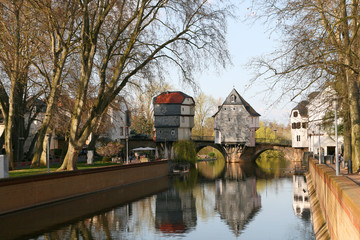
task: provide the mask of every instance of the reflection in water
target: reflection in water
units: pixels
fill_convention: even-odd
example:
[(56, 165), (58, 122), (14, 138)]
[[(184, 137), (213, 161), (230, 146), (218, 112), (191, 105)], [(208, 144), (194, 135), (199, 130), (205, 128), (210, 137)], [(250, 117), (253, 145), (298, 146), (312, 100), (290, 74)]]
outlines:
[(265, 173), (275, 178), (277, 178), (281, 176), (285, 169), (290, 168), (291, 163), (287, 161), (284, 157), (282, 152), (278, 151), (267, 151), (258, 156), (260, 157), (256, 159), (256, 163), (259, 168)]
[(222, 219), (225, 219), (227, 223), (236, 236), (238, 236), (244, 228), (245, 224), (249, 222), (255, 215), (257, 211), (261, 208), (261, 198), (258, 194), (256, 190), (256, 179), (254, 176), (243, 181), (239, 181), (227, 179), (223, 180), (218, 180), (216, 183), (216, 207)]
[(185, 192), (180, 192), (174, 189), (158, 194), (156, 200), (156, 223), (155, 225), (157, 229), (164, 233), (184, 233), (190, 229), (195, 227), (197, 218), (196, 211), (195, 200), (193, 196), (191, 191)]
[[(201, 173), (198, 177), (198, 170), (193, 170), (188, 174), (171, 180), (169, 189), (146, 198), (99, 213), (60, 227), (55, 226), (54, 230), (44, 233), (36, 239), (167, 239), (172, 238), (185, 239), (269, 239), (269, 235), (274, 239), (313, 239), (309, 206), (307, 195), (306, 182), (304, 176), (296, 176), (292, 178), (284, 177), (272, 179), (261, 171), (257, 171), (252, 165), (243, 165), (234, 163), (225, 165), (214, 181), (214, 175), (210, 175), (210, 179), (205, 178), (206, 174)], [(216, 164), (210, 164), (206, 166), (207, 172), (218, 171), (209, 167), (217, 168)]]
[(305, 176), (301, 175), (293, 175), (293, 209), (295, 214), (303, 219), (307, 221), (309, 220), (311, 216), (310, 209), (310, 205), (308, 193), (306, 180)]
[(199, 161), (197, 164), (197, 168), (200, 174), (204, 177), (208, 179), (214, 179), (218, 177), (223, 173), (225, 166), (225, 161), (222, 157), (222, 159), (219, 158), (214, 161)]

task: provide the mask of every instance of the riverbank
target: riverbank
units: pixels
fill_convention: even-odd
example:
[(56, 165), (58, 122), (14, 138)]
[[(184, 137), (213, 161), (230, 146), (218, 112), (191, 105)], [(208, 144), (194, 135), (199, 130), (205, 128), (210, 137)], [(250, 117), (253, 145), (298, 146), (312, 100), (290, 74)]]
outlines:
[(117, 187), (139, 182), (163, 177), (168, 175), (168, 160), (163, 161), (159, 161), (107, 167), (89, 169), (67, 172), (60, 172), (22, 177), (0, 179), (0, 215), (29, 208), (76, 197)]
[[(308, 185), (311, 198), (311, 207), (314, 224), (314, 230), (316, 239), (360, 239), (360, 183), (360, 178), (358, 174), (346, 174), (346, 169), (342, 169), (340, 176), (336, 176), (335, 170), (332, 165), (320, 164), (314, 159), (310, 159), (309, 164)], [(326, 233), (324, 224), (329, 231)]]

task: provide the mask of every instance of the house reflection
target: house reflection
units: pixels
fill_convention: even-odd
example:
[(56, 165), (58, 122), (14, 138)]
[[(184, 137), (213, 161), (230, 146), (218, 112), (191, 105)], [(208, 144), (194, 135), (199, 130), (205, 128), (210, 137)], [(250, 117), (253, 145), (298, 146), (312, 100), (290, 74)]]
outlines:
[(235, 171), (238, 174), (234, 174), (233, 170), (228, 176), (232, 176), (229, 178), (221, 179), (216, 182), (216, 208), (219, 213), (221, 218), (224, 219), (234, 233), (237, 237), (240, 235), (246, 224), (252, 220), (261, 207), (261, 196), (257, 193), (256, 184), (256, 177), (251, 177), (244, 180), (237, 180), (243, 178), (243, 174), (237, 175), (242, 172)]
[(309, 221), (311, 216), (310, 207), (309, 197), (308, 193), (306, 180), (305, 176), (301, 175), (293, 175), (293, 208), (295, 215), (296, 215), (307, 221)]
[(155, 227), (159, 230), (164, 233), (174, 234), (179, 234), (184, 233), (188, 231), (196, 226), (197, 218), (195, 199), (192, 194), (192, 191), (180, 192), (177, 190), (174, 189), (158, 194), (156, 200), (156, 206)]

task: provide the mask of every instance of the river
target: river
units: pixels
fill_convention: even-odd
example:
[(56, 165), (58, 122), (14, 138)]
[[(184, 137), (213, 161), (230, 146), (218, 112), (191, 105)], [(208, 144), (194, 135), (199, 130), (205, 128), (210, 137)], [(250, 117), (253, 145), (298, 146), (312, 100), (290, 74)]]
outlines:
[[(132, 202), (121, 203), (117, 206), (102, 207), (102, 210), (79, 217), (76, 213), (76, 208), (65, 207), (57, 212), (66, 211), (68, 216), (74, 215), (74, 219), (51, 226), (47, 226), (33, 233), (18, 237), (22, 239), (278, 239), (315, 239), (312, 224), (305, 177), (301, 175), (294, 175), (286, 169), (262, 169), (254, 165), (246, 166), (239, 164), (228, 164), (218, 162), (201, 162), (197, 164), (197, 168), (185, 175), (162, 179), (166, 188), (162, 190)], [(51, 214), (52, 209), (50, 205), (47, 210), (50, 214), (48, 218), (57, 216)], [(126, 194), (126, 190), (122, 192), (117, 191), (112, 194)], [(109, 194), (105, 198), (112, 198)]]

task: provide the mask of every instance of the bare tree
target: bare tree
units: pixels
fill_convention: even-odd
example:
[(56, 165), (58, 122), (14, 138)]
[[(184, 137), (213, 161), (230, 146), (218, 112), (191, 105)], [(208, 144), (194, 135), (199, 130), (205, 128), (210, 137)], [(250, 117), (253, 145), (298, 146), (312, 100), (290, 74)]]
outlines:
[[(254, 0), (254, 6), (260, 5), (263, 9), (258, 11), (259, 17), (271, 21), (273, 29), (280, 30), (283, 37), (282, 49), (280, 49), (267, 59), (258, 59), (252, 62), (260, 73), (256, 78), (265, 80), (269, 85), (269, 89), (282, 89), (283, 93), (291, 93), (293, 99), (310, 88), (328, 85), (332, 85), (341, 101), (344, 110), (348, 109), (349, 117), (351, 124), (351, 137), (353, 152), (352, 158), (356, 169), (360, 166), (360, 121), (359, 88), (359, 50), (360, 39), (358, 34), (359, 22), (359, 5), (357, 0), (332, 0), (328, 1), (318, 0), (274, 0), (268, 1)], [(344, 117), (348, 113), (344, 112)]]
[(212, 119), (212, 115), (216, 112), (216, 108), (217, 106), (215, 100), (215, 99), (210, 96), (205, 95), (204, 93), (200, 93), (196, 98), (195, 96), (195, 125), (192, 131), (193, 136), (194, 135), (198, 135), (202, 137), (205, 136), (209, 136), (209, 135), (205, 135), (205, 133), (210, 134), (212, 131), (214, 126), (210, 123), (214, 122), (209, 119)]
[(10, 167), (12, 169), (14, 160), (21, 160), (23, 149), (19, 141), (25, 139), (25, 114), (27, 107), (26, 99), (30, 98), (28, 89), (29, 79), (32, 73), (31, 64), (31, 59), (33, 59), (37, 51), (37, 43), (36, 39), (37, 33), (37, 28), (33, 17), (34, 11), (27, 1), (13, 1), (0, 1), (0, 69), (6, 77), (0, 79), (0, 107), (2, 115), (4, 119), (5, 129), (5, 149), (8, 156)]
[(43, 1), (32, 0), (31, 2), (33, 7), (38, 11), (37, 21), (43, 34), (40, 39), (42, 44), (39, 47), (40, 51), (36, 58), (31, 62), (45, 80), (45, 97), (47, 105), (46, 112), (41, 127), (40, 127), (32, 161), (32, 167), (46, 164), (43, 160), (40, 164), (40, 159), (44, 144), (45, 136), (51, 123), (52, 117), (58, 103), (57, 99), (64, 76), (63, 72), (70, 54), (74, 49), (74, 45), (76, 42), (76, 33), (78, 29), (77, 17), (78, 5), (70, 1), (53, 1), (49, 0)]
[[(149, 72), (160, 71), (163, 61), (167, 60), (179, 67), (185, 81), (192, 82), (192, 72), (209, 60), (217, 60), (224, 66), (228, 58), (225, 43), (226, 19), (231, 13), (231, 8), (225, 1), (187, 0), (180, 1), (176, 0), (131, 0), (125, 1), (106, 0), (86, 1), (78, 1), (81, 12), (81, 30), (79, 46), (80, 50), (81, 66), (80, 75), (75, 104), (71, 119), (69, 146), (63, 163), (59, 170), (71, 170), (76, 169), (76, 162), (78, 154), (92, 130), (96, 127), (102, 114), (107, 107), (122, 90), (131, 79), (138, 78), (146, 78)], [(86, 121), (81, 121), (81, 116), (89, 94), (88, 90), (95, 82), (97, 87), (97, 99), (94, 103), (90, 112), (89, 117)]]
[(131, 129), (137, 133), (153, 135), (152, 134), (154, 122), (153, 111), (153, 103), (152, 101), (154, 97), (165, 91), (168, 91), (172, 89), (171, 85), (164, 81), (156, 81), (151, 78), (150, 77), (150, 81), (143, 82), (133, 82), (133, 87), (130, 88), (132, 93), (131, 96), (131, 101), (129, 101), (131, 110)]

